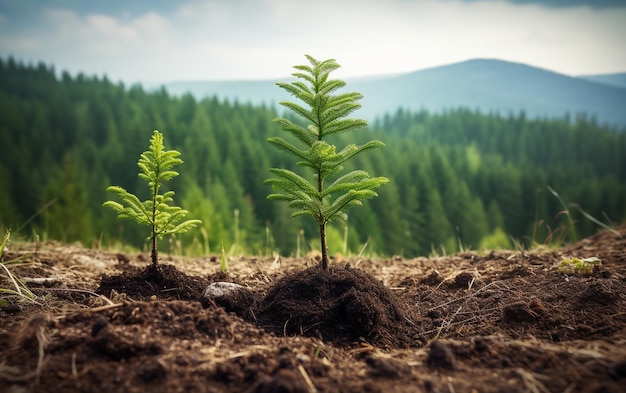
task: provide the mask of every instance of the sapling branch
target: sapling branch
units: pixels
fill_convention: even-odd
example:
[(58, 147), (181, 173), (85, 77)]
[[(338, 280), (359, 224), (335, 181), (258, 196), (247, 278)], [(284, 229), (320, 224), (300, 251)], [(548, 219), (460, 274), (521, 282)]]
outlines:
[[(326, 140), (329, 136), (364, 128), (368, 125), (364, 120), (346, 118), (361, 106), (357, 101), (363, 97), (359, 92), (341, 93), (334, 93), (347, 84), (343, 81), (329, 79), (330, 72), (340, 67), (334, 59), (319, 61), (307, 55), (310, 65), (298, 65), (293, 68), (300, 71), (291, 74), (300, 80), (290, 83), (278, 82), (278, 86), (298, 98), (304, 105), (286, 101), (279, 103), (294, 112), (310, 124), (304, 127), (284, 118), (274, 119), (283, 129), (304, 144), (304, 148), (300, 148), (280, 137), (268, 137), (268, 142), (298, 158), (297, 165), (312, 169), (314, 182), (293, 171), (272, 167), (270, 171), (275, 177), (266, 180), (265, 183), (271, 185), (275, 192), (268, 195), (268, 199), (273, 200), (286, 201), (293, 210), (292, 216), (310, 215), (315, 219), (319, 227), (322, 258), (320, 263), (323, 268), (328, 268), (328, 251), (326, 235), (326, 225), (331, 220), (343, 221), (347, 220), (346, 210), (352, 207), (362, 205), (363, 201), (378, 196), (374, 190), (390, 180), (384, 177), (371, 178), (366, 171), (357, 170), (339, 177), (343, 169), (342, 164), (361, 152), (383, 146), (381, 141), (372, 141), (360, 146), (351, 144), (338, 152), (335, 145), (329, 144)], [(325, 180), (332, 181), (331, 185), (325, 189)]]

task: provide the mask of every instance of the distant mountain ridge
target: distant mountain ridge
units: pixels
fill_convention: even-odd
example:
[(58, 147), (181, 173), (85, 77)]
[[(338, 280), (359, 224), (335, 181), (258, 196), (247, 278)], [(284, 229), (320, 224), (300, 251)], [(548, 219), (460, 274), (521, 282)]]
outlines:
[(624, 73), (607, 74), (595, 75), (586, 75), (577, 77), (580, 78), (595, 82), (598, 82), (617, 87), (626, 88), (626, 72)]
[[(626, 74), (574, 77), (523, 64), (491, 59), (475, 59), (443, 66), (430, 68), (405, 74), (367, 78), (347, 79), (347, 90), (361, 92), (364, 96), (358, 115), (370, 121), (387, 113), (394, 113), (399, 108), (437, 112), (463, 107), (486, 113), (498, 113), (503, 116), (516, 115), (523, 111), (528, 118), (563, 118), (568, 114), (572, 119), (582, 114), (596, 119), (598, 123), (626, 130), (626, 86), (620, 85), (620, 78)], [(221, 99), (235, 100), (260, 105), (277, 105), (280, 101), (293, 99), (288, 94), (277, 87), (274, 80), (259, 81), (232, 81), (174, 82), (163, 84), (167, 91), (178, 96), (188, 92), (199, 98), (215, 96)]]

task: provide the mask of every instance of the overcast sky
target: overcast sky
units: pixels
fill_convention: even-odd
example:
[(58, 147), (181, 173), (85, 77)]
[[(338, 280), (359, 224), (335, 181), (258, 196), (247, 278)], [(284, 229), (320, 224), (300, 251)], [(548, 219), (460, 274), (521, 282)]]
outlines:
[(464, 0), (107, 0), (0, 0), (0, 58), (11, 56), (21, 61), (52, 63), (56, 70), (108, 76), (112, 81), (137, 82), (161, 82), (186, 80), (265, 79), (281, 78), (291, 74), (293, 65), (306, 63), (305, 52), (319, 59), (334, 58), (343, 66), (336, 77), (348, 77), (407, 72), (477, 58), (492, 58), (524, 63), (571, 75), (626, 72), (626, 0)]

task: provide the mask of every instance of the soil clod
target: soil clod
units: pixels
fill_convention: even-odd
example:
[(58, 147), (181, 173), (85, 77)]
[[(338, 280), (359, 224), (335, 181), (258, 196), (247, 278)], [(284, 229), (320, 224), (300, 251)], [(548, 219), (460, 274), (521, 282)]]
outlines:
[(378, 378), (387, 378), (392, 379), (401, 377), (401, 376), (410, 372), (409, 368), (405, 365), (393, 359), (383, 358), (379, 357), (370, 356), (366, 358), (366, 362), (370, 368), (367, 375)]
[(434, 341), (430, 346), (428, 355), (427, 360), (427, 364), (430, 368), (435, 369), (440, 369), (453, 370), (455, 367), (455, 357), (453, 352), (449, 345), (440, 341)]

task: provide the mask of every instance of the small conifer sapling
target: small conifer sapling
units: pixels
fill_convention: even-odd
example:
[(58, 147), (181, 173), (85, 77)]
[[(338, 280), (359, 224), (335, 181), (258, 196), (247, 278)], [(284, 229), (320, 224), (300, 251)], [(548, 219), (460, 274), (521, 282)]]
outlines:
[(150, 191), (150, 199), (142, 202), (133, 194), (118, 186), (109, 186), (107, 190), (118, 195), (122, 202), (106, 201), (103, 205), (111, 208), (116, 211), (118, 219), (131, 219), (140, 224), (150, 225), (152, 234), (147, 238), (152, 244), (151, 259), (153, 268), (158, 269), (158, 257), (157, 240), (166, 235), (185, 232), (200, 224), (200, 220), (183, 220), (189, 211), (172, 205), (173, 201), (174, 191), (168, 191), (160, 194), (162, 183), (179, 175), (177, 171), (171, 170), (174, 166), (184, 163), (179, 157), (181, 153), (175, 150), (166, 151), (163, 144), (163, 135), (155, 129), (152, 136), (149, 150), (142, 153), (137, 164), (140, 170), (139, 177), (147, 181)]
[(313, 169), (313, 182), (288, 169), (271, 168), (270, 172), (276, 176), (265, 181), (276, 192), (268, 195), (268, 199), (288, 202), (289, 206), (295, 210), (291, 216), (311, 215), (319, 226), (322, 257), (320, 263), (325, 270), (328, 266), (328, 249), (326, 239), (326, 224), (332, 220), (345, 221), (347, 217), (345, 211), (352, 207), (362, 205), (364, 200), (377, 196), (376, 189), (390, 180), (384, 177), (371, 178), (369, 174), (362, 170), (357, 170), (341, 175), (344, 163), (361, 152), (383, 146), (381, 141), (370, 141), (362, 145), (349, 144), (340, 151), (336, 152), (336, 146), (327, 142), (328, 137), (341, 133), (358, 130), (367, 126), (366, 120), (346, 118), (352, 112), (361, 107), (358, 101), (363, 96), (357, 92), (335, 94), (336, 91), (346, 85), (345, 81), (329, 79), (330, 73), (341, 66), (333, 59), (319, 61), (307, 55), (310, 65), (298, 65), (294, 67), (298, 72), (291, 74), (300, 80), (290, 83), (278, 82), (278, 86), (298, 98), (304, 105), (288, 101), (279, 103), (304, 119), (308, 126), (304, 127), (288, 119), (281, 117), (274, 119), (282, 128), (298, 140), (305, 148), (301, 148), (280, 137), (269, 137), (268, 142), (300, 159), (296, 164)]

